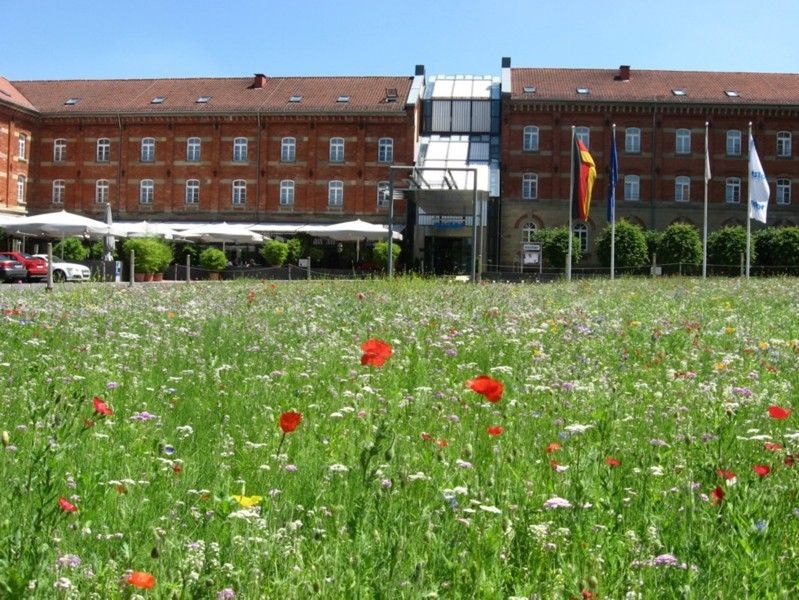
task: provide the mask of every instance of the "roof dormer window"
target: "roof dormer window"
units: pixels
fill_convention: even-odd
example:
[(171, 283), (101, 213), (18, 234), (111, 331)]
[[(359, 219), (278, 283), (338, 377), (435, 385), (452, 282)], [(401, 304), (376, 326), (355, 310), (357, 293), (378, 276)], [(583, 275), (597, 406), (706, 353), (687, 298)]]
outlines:
[(679, 88), (676, 88), (672, 89), (672, 94), (675, 96), (686, 96), (687, 94), (686, 90)]
[(737, 91), (733, 90), (725, 90), (725, 92), (726, 96), (731, 97), (739, 97), (740, 95), (741, 94)]
[(210, 101), (211, 97), (209, 96), (199, 96), (196, 100), (195, 102), (198, 103), (202, 104), (207, 103)]
[(302, 98), (302, 96), (300, 95), (293, 95), (289, 98), (289, 102), (296, 103), (297, 103), (301, 102)]
[(337, 98), (337, 102), (341, 103), (345, 103), (349, 102), (350, 98), (350, 96), (348, 95), (341, 95)]
[(165, 98), (164, 96), (156, 96), (151, 100), (151, 104), (161, 104), (164, 102)]
[(64, 105), (75, 105), (79, 102), (79, 98), (75, 97), (71, 97), (66, 100), (65, 99)]
[(588, 95), (589, 93), (589, 88), (587, 87), (578, 87), (577, 89), (576, 87), (576, 92), (581, 95)]
[(525, 85), (523, 88), (524, 93), (536, 93), (536, 87), (532, 85)]

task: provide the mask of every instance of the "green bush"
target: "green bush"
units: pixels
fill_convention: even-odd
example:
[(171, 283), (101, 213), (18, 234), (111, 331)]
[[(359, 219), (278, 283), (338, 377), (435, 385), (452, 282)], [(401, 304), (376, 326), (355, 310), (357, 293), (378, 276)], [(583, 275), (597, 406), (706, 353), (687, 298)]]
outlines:
[(657, 255), (658, 263), (663, 264), (676, 264), (699, 265), (702, 260), (702, 243), (697, 229), (692, 225), (685, 223), (674, 223), (665, 229), (658, 245)]
[[(707, 244), (708, 262), (717, 265), (736, 266), (740, 264), (740, 256), (746, 252), (746, 232), (744, 228), (740, 226), (726, 226), (709, 234)], [(752, 244), (751, 253), (751, 262), (754, 263), (756, 256), (756, 248)]]
[[(377, 241), (372, 248), (372, 256), (375, 262), (381, 268), (388, 268), (388, 241)], [(396, 264), (401, 252), (401, 246), (395, 243), (392, 243), (392, 260), (395, 266)]]
[(776, 262), (776, 266), (795, 266), (799, 265), (799, 227), (779, 227), (775, 239), (776, 243), (774, 253), (774, 258)]
[(70, 237), (63, 240), (55, 245), (52, 252), (54, 258), (57, 257), (67, 261), (83, 261), (87, 259), (90, 250), (83, 244), (82, 240), (76, 237)]
[(282, 242), (277, 240), (267, 240), (261, 248), (261, 253), (267, 265), (272, 266), (279, 266), (284, 264), (289, 255), (289, 246), (286, 242)]
[[(565, 268), (568, 252), (569, 234), (567, 226), (543, 229), (535, 233), (536, 237), (542, 244), (542, 255), (545, 268), (549, 266), (559, 269)], [(579, 239), (572, 234), (572, 265), (578, 263), (582, 257), (582, 251)]]
[(123, 251), (125, 258), (129, 259), (131, 250), (134, 252), (135, 271), (141, 273), (158, 273), (163, 272), (173, 259), (172, 247), (167, 243), (160, 239), (149, 237), (143, 237), (141, 238), (134, 237), (127, 238), (123, 244)]
[(303, 254), (303, 246), (301, 238), (294, 237), (286, 241), (288, 252), (286, 261), (292, 264), (296, 264), (301, 257), (308, 256)]
[[(625, 220), (616, 221), (615, 234), (615, 266), (619, 268), (626, 268), (640, 267), (650, 263), (647, 247), (646, 238), (641, 227)], [(600, 262), (605, 266), (610, 266), (611, 242), (611, 227), (607, 226), (599, 235), (597, 239), (597, 252)]]
[(217, 272), (223, 270), (227, 266), (228, 262), (226, 255), (222, 250), (212, 247), (208, 247), (201, 252), (199, 256), (199, 262), (201, 267), (207, 270)]
[(646, 230), (644, 234), (647, 247), (647, 252), (650, 262), (651, 262), (653, 255), (657, 254), (660, 241), (662, 239), (663, 233), (662, 231), (654, 230)]

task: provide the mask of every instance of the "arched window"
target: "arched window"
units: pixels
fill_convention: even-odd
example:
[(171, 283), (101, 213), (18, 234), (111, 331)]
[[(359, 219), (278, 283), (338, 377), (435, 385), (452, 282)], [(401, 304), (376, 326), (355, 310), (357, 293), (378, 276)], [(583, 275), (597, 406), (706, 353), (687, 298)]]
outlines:
[(538, 198), (538, 176), (534, 173), (526, 173), (523, 175), (522, 188), (522, 197), (526, 200), (533, 200)]
[(247, 161), (247, 154), (248, 147), (247, 138), (243, 137), (236, 137), (233, 142), (233, 161), (238, 162), (243, 162)]
[(585, 223), (581, 222), (577, 222), (573, 224), (573, 232), (575, 236), (579, 239), (581, 251), (584, 253), (586, 253), (588, 249), (588, 227)]
[(66, 155), (67, 143), (65, 139), (54, 139), (53, 154), (53, 162), (64, 162), (66, 159)]
[(389, 194), (390, 188), (388, 181), (379, 181), (377, 187), (377, 196), (376, 200), (377, 204), (377, 208), (385, 209), (389, 208), (390, 202)]
[(190, 162), (199, 162), (201, 159), (201, 139), (198, 137), (191, 137), (187, 139), (187, 147), (186, 160)]
[(294, 162), (296, 159), (296, 139), (293, 137), (284, 137), (281, 141), (281, 162)]
[(104, 204), (108, 203), (109, 199), (109, 180), (96, 180), (96, 185), (95, 200), (96, 204)]
[(240, 179), (232, 181), (232, 205), (237, 206), (242, 206), (246, 204), (246, 197), (247, 185), (245, 180)]
[(281, 180), (280, 185), (280, 197), (279, 201), (281, 206), (290, 206), (294, 204), (295, 190), (295, 182), (292, 180)]
[(185, 188), (185, 201), (187, 205), (199, 205), (200, 184), (199, 180), (195, 179), (191, 179), (186, 181)]
[(725, 203), (740, 203), (741, 197), (741, 178), (733, 177), (731, 178), (727, 178), (725, 182)]
[(641, 153), (641, 132), (640, 128), (629, 127), (625, 129), (625, 153)]
[(525, 126), (523, 130), (523, 151), (534, 152), (539, 151), (539, 128), (536, 126)]
[(738, 130), (728, 130), (726, 137), (726, 154), (729, 156), (741, 156), (741, 132)]
[(380, 138), (378, 142), (378, 162), (385, 164), (393, 162), (393, 138)]
[(575, 139), (582, 141), (586, 148), (590, 148), (590, 127), (580, 126), (575, 128)]
[(788, 131), (781, 131), (777, 133), (777, 156), (781, 158), (790, 158), (792, 154), (792, 134)]
[(624, 197), (625, 201), (638, 201), (640, 198), (640, 178), (636, 175), (626, 175), (624, 178)]
[(528, 243), (536, 241), (537, 232), (538, 228), (536, 223), (533, 221), (526, 221), (521, 227), (521, 243)]
[(344, 151), (345, 143), (344, 138), (336, 137), (330, 139), (329, 154), (329, 158), (330, 162), (344, 162)]
[(140, 204), (145, 205), (152, 205), (154, 198), (154, 183), (152, 179), (145, 179), (140, 182), (140, 195), (139, 200)]
[(690, 202), (690, 178), (686, 176), (679, 176), (675, 178), (675, 201), (680, 202)]
[(676, 130), (675, 139), (675, 154), (691, 154), (691, 133), (690, 129), (680, 128)]
[(96, 147), (96, 162), (110, 162), (110, 147), (111, 143), (109, 139), (105, 138), (101, 138), (97, 140)]
[(54, 180), (52, 186), (52, 204), (59, 205), (63, 205), (65, 197), (65, 180)]
[(342, 181), (337, 180), (329, 181), (328, 196), (328, 205), (332, 207), (339, 207), (343, 206), (344, 190), (344, 185)]
[(141, 162), (153, 162), (155, 159), (155, 146), (156, 142), (154, 138), (150, 137), (146, 137), (141, 140), (140, 153), (140, 158)]
[(778, 178), (776, 184), (776, 204), (787, 205), (791, 203), (791, 180), (787, 178)]

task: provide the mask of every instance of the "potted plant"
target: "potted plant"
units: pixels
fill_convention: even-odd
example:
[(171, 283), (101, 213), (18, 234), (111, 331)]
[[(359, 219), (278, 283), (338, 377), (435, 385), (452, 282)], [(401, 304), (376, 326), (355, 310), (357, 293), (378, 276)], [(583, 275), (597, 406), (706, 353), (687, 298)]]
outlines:
[(225, 253), (217, 248), (209, 247), (202, 251), (199, 256), (200, 266), (204, 269), (209, 270), (209, 279), (219, 279), (219, 272), (223, 270), (227, 265), (228, 262)]
[(151, 281), (155, 278), (155, 274), (162, 274), (164, 270), (172, 260), (172, 248), (165, 242), (156, 238), (128, 238), (123, 245), (124, 254), (129, 257), (132, 250), (134, 254), (134, 280), (139, 281)]

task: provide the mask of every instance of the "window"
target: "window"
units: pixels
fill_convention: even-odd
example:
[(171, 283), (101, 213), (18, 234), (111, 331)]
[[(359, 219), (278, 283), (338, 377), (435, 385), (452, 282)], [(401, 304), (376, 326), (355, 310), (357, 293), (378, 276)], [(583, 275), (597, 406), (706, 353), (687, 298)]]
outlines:
[(729, 156), (741, 156), (741, 132), (738, 130), (728, 130), (726, 137), (726, 154)]
[(680, 202), (690, 202), (690, 178), (686, 176), (678, 176), (675, 180), (675, 201)]
[(523, 151), (536, 152), (539, 150), (539, 128), (536, 126), (526, 126), (523, 130)]
[(586, 148), (590, 148), (590, 128), (588, 127), (581, 126), (575, 128), (575, 138), (583, 142)]
[(192, 137), (187, 139), (187, 149), (186, 160), (192, 162), (199, 162), (201, 159), (201, 139), (197, 137)]
[(331, 138), (330, 143), (329, 154), (329, 158), (330, 162), (344, 162), (344, 138)]
[(521, 243), (530, 243), (536, 241), (537, 233), (537, 223), (530, 221), (523, 224), (521, 230)]
[(294, 162), (296, 158), (296, 139), (293, 137), (283, 137), (281, 143), (281, 162)]
[(95, 203), (101, 205), (107, 204), (109, 200), (109, 180), (97, 180), (96, 184), (95, 197)]
[(186, 181), (185, 188), (185, 201), (187, 205), (198, 205), (199, 203), (200, 184), (199, 180), (193, 179)]
[(235, 206), (244, 206), (246, 203), (246, 180), (234, 180), (232, 183), (232, 204)]
[(66, 153), (67, 145), (65, 139), (54, 139), (53, 154), (53, 162), (62, 162), (66, 160)]
[(727, 178), (725, 186), (725, 203), (740, 203), (741, 195), (741, 180), (738, 178), (732, 177), (734, 178)]
[(691, 154), (691, 131), (688, 129), (681, 128), (676, 130), (675, 141), (675, 154)]
[(27, 135), (23, 134), (19, 134), (18, 143), (18, 158), (21, 160), (26, 160), (27, 154), (27, 139), (28, 141)]
[(575, 236), (579, 239), (580, 247), (582, 252), (586, 253), (588, 249), (588, 227), (585, 223), (581, 222), (573, 223), (573, 232)]
[(377, 186), (377, 208), (389, 208), (390, 202), (389, 194), (390, 190), (389, 183), (388, 181), (380, 181)]
[(57, 205), (63, 205), (65, 197), (65, 184), (64, 180), (54, 180), (52, 186), (52, 204)]
[(781, 158), (789, 158), (792, 154), (792, 132), (782, 131), (777, 133), (777, 156)]
[(110, 140), (106, 138), (101, 138), (97, 140), (96, 147), (96, 162), (110, 162)]
[(139, 203), (143, 205), (149, 205), (153, 204), (154, 194), (154, 184), (153, 180), (149, 179), (145, 179), (140, 182), (140, 186)]
[(328, 206), (343, 206), (343, 202), (344, 186), (342, 181), (335, 180), (329, 182), (328, 195)]
[(776, 186), (776, 204), (786, 205), (791, 203), (791, 180), (786, 178), (777, 179)]
[(378, 142), (378, 163), (393, 163), (393, 138), (380, 138)]
[(625, 128), (625, 153), (641, 153), (641, 132), (640, 128)]
[(293, 205), (295, 196), (295, 182), (292, 180), (282, 180), (280, 183), (280, 205), (285, 206)]
[(247, 139), (243, 137), (238, 137), (234, 139), (233, 146), (233, 161), (238, 162), (243, 162), (247, 161), (248, 148)]
[(636, 175), (626, 175), (624, 178), (624, 199), (627, 201), (638, 201), (640, 197), (640, 178)]
[(155, 139), (150, 137), (141, 139), (140, 156), (140, 160), (143, 162), (153, 162), (155, 159)]
[(538, 198), (538, 178), (537, 174), (531, 173), (527, 173), (523, 175), (522, 188), (522, 198), (526, 200), (533, 200)]
[(17, 204), (25, 204), (26, 181), (26, 177), (20, 174), (17, 178)]

